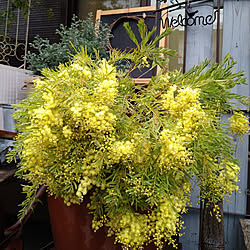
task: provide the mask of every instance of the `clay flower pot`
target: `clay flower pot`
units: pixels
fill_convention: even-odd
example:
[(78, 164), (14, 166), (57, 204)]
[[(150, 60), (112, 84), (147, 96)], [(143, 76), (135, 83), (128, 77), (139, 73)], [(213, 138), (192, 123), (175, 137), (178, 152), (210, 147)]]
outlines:
[(122, 249), (120, 244), (114, 244), (114, 237), (107, 237), (107, 229), (103, 227), (96, 232), (93, 231), (92, 226), (92, 216), (88, 212), (86, 205), (87, 202), (83, 202), (80, 206), (75, 204), (68, 206), (64, 203), (63, 199), (59, 197), (55, 199), (53, 196), (48, 196), (48, 204), (50, 217), (51, 227), (53, 235), (54, 242), (56, 250), (120, 250)]
[[(103, 227), (96, 232), (93, 231), (92, 226), (92, 216), (88, 213), (88, 209), (86, 205), (87, 201), (79, 205), (74, 204), (69, 206), (66, 205), (61, 197), (55, 199), (54, 196), (48, 196), (48, 204), (50, 219), (51, 226), (54, 242), (56, 250), (118, 250), (122, 250), (121, 244), (114, 244), (114, 237), (107, 237), (107, 228)], [(156, 246), (152, 243), (144, 247), (144, 250), (155, 250)], [(165, 246), (168, 250), (173, 249), (172, 246)]]

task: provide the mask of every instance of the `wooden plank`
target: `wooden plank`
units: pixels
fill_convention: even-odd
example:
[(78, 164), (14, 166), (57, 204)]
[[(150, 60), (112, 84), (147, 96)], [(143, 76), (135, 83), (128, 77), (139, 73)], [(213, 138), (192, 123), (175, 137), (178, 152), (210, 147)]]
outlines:
[[(147, 6), (143, 7), (129, 8), (120, 9), (110, 10), (97, 10), (96, 19), (99, 19), (100, 21), (100, 17), (103, 15), (107, 15), (124, 14), (133, 13), (137, 12), (141, 12), (154, 11), (156, 10), (156, 6)], [(168, 5), (161, 5), (165, 7)]]
[[(224, 1), (224, 10), (223, 31), (223, 35), (222, 56), (224, 56), (228, 53), (230, 53), (234, 60), (238, 62), (235, 68), (237, 70), (242, 70), (246, 72), (247, 82), (248, 85), (236, 86), (233, 90), (234, 93), (240, 94), (248, 96), (250, 95), (250, 41), (250, 30), (249, 26), (250, 20), (250, 1), (243, 1), (245, 0), (238, 1), (232, 0)], [(249, 107), (238, 105), (242, 109), (247, 110)]]
[[(239, 159), (241, 164), (240, 175), (239, 179), (240, 179), (239, 185), (240, 193), (238, 192), (234, 192), (231, 197), (227, 199), (231, 202), (224, 202), (224, 211), (226, 212), (242, 214), (246, 214), (247, 194), (246, 196), (247, 191), (247, 187), (248, 165), (248, 150), (249, 136), (245, 135), (242, 140), (238, 138), (234, 140), (236, 147), (235, 157)], [(227, 122), (227, 119), (231, 116), (228, 114), (223, 116), (222, 120)]]
[(185, 228), (184, 230), (181, 230), (181, 233), (185, 233), (180, 237), (180, 241), (182, 244), (182, 250), (192, 250), (199, 249), (199, 221), (200, 215), (199, 210), (190, 209), (187, 213), (183, 215), (184, 224)]
[[(159, 47), (167, 48), (168, 46), (169, 39), (167, 37), (164, 39), (160, 40), (159, 45)], [(168, 10), (166, 9), (160, 12), (162, 17), (164, 18), (164, 19), (168, 17)], [(167, 27), (167, 24), (166, 27), (163, 27), (162, 23), (161, 21), (160, 28), (160, 34), (164, 32)], [(160, 7), (160, 9), (162, 9), (168, 6), (166, 5), (168, 4), (162, 4)]]
[[(186, 45), (186, 64), (185, 71), (187, 71), (193, 67), (193, 66), (198, 64), (206, 59), (212, 59), (212, 52), (213, 30), (213, 25), (196, 25), (192, 26), (187, 26), (186, 29), (187, 34)], [(199, 11), (197, 15), (201, 16), (205, 16), (212, 15), (213, 17), (213, 3), (206, 3), (205, 5), (201, 4), (196, 4), (192, 8), (192, 12), (195, 11)]]
[(224, 224), (225, 244), (225, 250), (244, 250), (246, 249), (241, 247), (244, 245), (244, 238), (240, 236), (240, 230), (241, 232), (240, 223), (240, 219), (243, 218), (242, 216), (229, 214), (224, 214)]
[(8, 131), (0, 130), (0, 138), (7, 139), (14, 139), (17, 135), (17, 133), (16, 132), (12, 132)]
[(142, 85), (147, 86), (151, 79), (152, 78), (135, 78), (131, 80), (133, 81), (135, 85)]
[[(186, 45), (186, 64), (185, 71), (187, 71), (207, 58), (210, 59), (212, 58), (212, 51), (213, 29), (212, 25), (203, 26), (205, 25), (196, 25), (194, 26), (187, 26), (186, 29), (187, 34)], [(208, 6), (208, 2), (204, 6), (201, 4), (193, 6), (191, 11), (199, 11), (197, 15), (202, 16), (213, 15), (213, 8)], [(194, 186), (194, 190), (191, 195), (191, 201), (193, 207), (200, 207), (197, 205), (199, 192), (199, 188)], [(212, 6), (212, 2), (210, 5)]]

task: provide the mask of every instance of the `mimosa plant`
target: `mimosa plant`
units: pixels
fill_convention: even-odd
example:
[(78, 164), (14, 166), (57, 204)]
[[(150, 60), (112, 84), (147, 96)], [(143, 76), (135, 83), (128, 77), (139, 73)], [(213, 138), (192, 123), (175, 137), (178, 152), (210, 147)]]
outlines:
[[(234, 156), (234, 144), (230, 133), (241, 135), (248, 133), (248, 121), (232, 102), (233, 98), (245, 103), (246, 98), (232, 93), (231, 89), (238, 84), (244, 83), (243, 72), (233, 72), (234, 61), (228, 56), (219, 64), (204, 62), (184, 74), (177, 72), (166, 72), (167, 54), (172, 54), (171, 50), (155, 47), (158, 42), (168, 31), (149, 43), (148, 41), (153, 32), (146, 33), (144, 24), (141, 20), (138, 25), (143, 41), (139, 44), (129, 26), (125, 23), (125, 28), (137, 47), (132, 50), (124, 52), (113, 50), (110, 54), (109, 60), (99, 58), (97, 52), (95, 61), (88, 55), (86, 49), (82, 48), (70, 63), (60, 65), (56, 70), (45, 69), (41, 80), (35, 82), (35, 91), (25, 100), (16, 106), (15, 116), (19, 133), (17, 138), (13, 155), (20, 158), (17, 175), (30, 183), (24, 189), (27, 195), (21, 215), (33, 199), (36, 192), (41, 185), (46, 186), (49, 195), (61, 196), (67, 205), (80, 204), (86, 195), (90, 196), (89, 210), (93, 217), (93, 229), (97, 230), (104, 225), (109, 228), (109, 235), (114, 235), (117, 242), (122, 243), (125, 249), (141, 249), (152, 241), (160, 249), (166, 241), (174, 244), (173, 236), (178, 234), (183, 225), (181, 217), (190, 201), (189, 197), (192, 190), (192, 179), (195, 178), (201, 189), (201, 199), (205, 198), (214, 203), (238, 189), (237, 183), (240, 166), (239, 161)], [(146, 66), (149, 59), (153, 61), (153, 66), (157, 65), (161, 67), (161, 72), (150, 80), (148, 86), (135, 85), (129, 74), (132, 70)], [(126, 59), (131, 62), (130, 72), (116, 70), (116, 62)], [(223, 113), (232, 113), (229, 123), (223, 122), (220, 118)]]

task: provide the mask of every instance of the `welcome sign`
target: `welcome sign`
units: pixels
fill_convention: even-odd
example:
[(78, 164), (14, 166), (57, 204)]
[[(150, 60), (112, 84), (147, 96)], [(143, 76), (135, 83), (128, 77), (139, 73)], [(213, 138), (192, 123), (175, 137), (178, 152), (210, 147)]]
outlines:
[[(192, 11), (192, 8), (190, 4), (192, 2), (198, 2), (201, 0), (195, 0), (191, 1), (183, 2), (180, 3), (176, 0), (177, 4), (173, 4), (173, 0), (171, 1), (172, 5), (168, 5), (167, 7), (156, 10), (156, 12), (160, 12), (161, 11), (166, 10), (169, 12), (171, 12), (185, 8), (185, 12), (183, 16), (183, 14), (179, 14), (176, 16), (171, 18), (167, 15), (161, 15), (161, 19), (160, 17), (162, 27), (170, 27), (175, 28), (179, 26), (183, 26), (184, 27), (188, 26), (203, 25), (203, 26), (212, 25), (216, 20), (216, 18), (218, 14), (218, 10), (214, 10), (213, 14), (209, 14), (205, 16), (203, 15), (199, 15), (199, 10)], [(213, 6), (207, 6), (211, 8)]]
[(165, 27), (170, 27), (174, 28), (180, 26), (187, 26), (202, 25), (206, 26), (207, 25), (211, 25), (215, 22), (217, 14), (218, 10), (214, 11), (213, 15), (201, 16), (203, 15), (197, 15), (195, 14), (199, 12), (198, 11), (193, 15), (191, 17), (187, 11), (187, 16), (182, 16), (184, 15), (180, 14), (176, 17), (170, 17), (172, 18), (166, 17), (165, 19), (161, 18), (162, 26)]

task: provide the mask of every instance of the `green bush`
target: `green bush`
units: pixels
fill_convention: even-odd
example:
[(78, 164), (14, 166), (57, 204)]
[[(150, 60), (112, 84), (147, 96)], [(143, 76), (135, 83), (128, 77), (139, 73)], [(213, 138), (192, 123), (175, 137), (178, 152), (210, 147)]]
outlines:
[(101, 58), (107, 58), (108, 54), (107, 47), (111, 36), (110, 31), (108, 26), (94, 20), (92, 14), (89, 14), (89, 17), (85, 20), (81, 20), (74, 16), (73, 15), (71, 27), (67, 27), (61, 24), (59, 29), (56, 30), (56, 34), (60, 35), (60, 42), (51, 44), (49, 40), (41, 38), (39, 35), (35, 37), (34, 41), (30, 43), (30, 47), (35, 49), (37, 52), (28, 52), (27, 57), (28, 68), (39, 75), (43, 68), (50, 68), (54, 69), (61, 63), (67, 62), (72, 59), (77, 50), (82, 46), (87, 48), (88, 54), (91, 54), (92, 59), (95, 59), (95, 55), (94, 51), (97, 50)]

